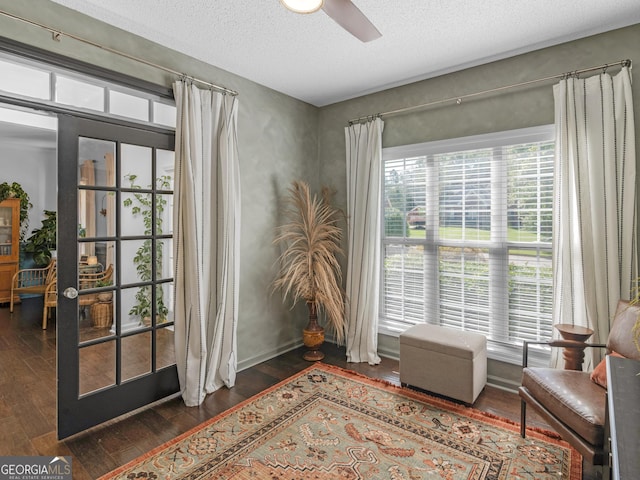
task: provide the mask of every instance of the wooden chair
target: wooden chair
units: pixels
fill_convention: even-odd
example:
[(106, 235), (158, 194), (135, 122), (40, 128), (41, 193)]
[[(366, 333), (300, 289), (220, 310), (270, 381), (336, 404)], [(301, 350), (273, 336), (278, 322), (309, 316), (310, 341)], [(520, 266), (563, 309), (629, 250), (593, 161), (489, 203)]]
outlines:
[(96, 288), (97, 284), (112, 281), (113, 273), (113, 265), (109, 265), (104, 271), (100, 272), (80, 272), (78, 276), (79, 280), (79, 289), (82, 290), (92, 288)]
[(56, 276), (56, 259), (52, 259), (47, 267), (41, 268), (34, 268), (18, 270), (12, 278), (10, 305), (10, 312), (13, 312), (14, 302), (14, 296), (18, 294), (36, 294), (43, 295), (47, 287)]
[[(113, 265), (109, 265), (104, 271), (95, 273), (83, 273), (79, 274), (79, 289), (82, 290), (100, 287), (108, 283), (112, 282), (113, 276)], [(90, 307), (98, 302), (98, 293), (92, 294), (78, 295), (78, 305), (83, 308)]]
[(48, 319), (51, 317), (51, 309), (56, 308), (57, 304), (57, 277), (55, 273), (54, 273), (52, 281), (47, 285), (44, 294), (44, 303), (43, 312), (42, 329), (46, 331)]
[[(113, 265), (110, 265), (105, 271), (97, 273), (83, 273), (79, 274), (79, 290), (99, 287), (101, 283), (112, 281), (113, 275)], [(56, 308), (57, 304), (57, 280), (54, 273), (53, 281), (48, 284), (45, 290), (44, 295), (43, 324), (43, 329), (46, 329), (48, 320), (51, 316), (51, 309)], [(94, 294), (78, 295), (78, 305), (84, 308), (92, 305), (98, 301), (98, 293)]]

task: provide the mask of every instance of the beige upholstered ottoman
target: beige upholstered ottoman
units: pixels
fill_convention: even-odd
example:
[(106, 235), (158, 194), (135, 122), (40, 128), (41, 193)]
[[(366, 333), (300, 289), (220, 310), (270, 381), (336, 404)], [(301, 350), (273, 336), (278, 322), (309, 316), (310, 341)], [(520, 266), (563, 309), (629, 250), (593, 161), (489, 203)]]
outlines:
[(421, 323), (410, 328), (400, 335), (400, 380), (402, 384), (410, 385), (458, 400), (470, 404), (474, 402), (486, 384), (487, 368), (486, 337), (481, 334)]

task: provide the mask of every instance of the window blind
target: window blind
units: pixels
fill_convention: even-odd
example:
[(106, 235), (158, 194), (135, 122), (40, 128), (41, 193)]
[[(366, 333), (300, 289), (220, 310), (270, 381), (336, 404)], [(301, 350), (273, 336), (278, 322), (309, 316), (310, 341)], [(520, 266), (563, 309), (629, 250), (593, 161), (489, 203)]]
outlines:
[(480, 332), (496, 343), (518, 344), (525, 340), (549, 338), (551, 334), (551, 212), (553, 181), (554, 144), (552, 128), (543, 127), (384, 150), (384, 213), (381, 315), (380, 324), (382, 330), (399, 333), (413, 324), (424, 322)]

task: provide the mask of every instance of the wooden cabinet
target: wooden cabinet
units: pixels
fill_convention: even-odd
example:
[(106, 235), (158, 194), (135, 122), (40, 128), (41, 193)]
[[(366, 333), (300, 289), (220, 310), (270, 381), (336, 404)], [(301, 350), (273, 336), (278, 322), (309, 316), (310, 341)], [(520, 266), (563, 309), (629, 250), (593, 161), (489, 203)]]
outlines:
[[(18, 271), (19, 257), (20, 215), (20, 199), (8, 199), (0, 202), (0, 303), (5, 303), (10, 301), (11, 293), (11, 284), (13, 276)], [(18, 297), (15, 301), (19, 301)]]

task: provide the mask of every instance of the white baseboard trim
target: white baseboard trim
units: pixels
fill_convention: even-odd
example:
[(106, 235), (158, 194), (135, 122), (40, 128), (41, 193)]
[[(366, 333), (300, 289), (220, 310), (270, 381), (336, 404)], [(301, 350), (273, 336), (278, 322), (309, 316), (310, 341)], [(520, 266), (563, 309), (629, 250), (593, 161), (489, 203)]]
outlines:
[(504, 378), (490, 375), (488, 375), (487, 380), (487, 384), (495, 388), (512, 393), (517, 393), (520, 384)]
[(381, 348), (378, 348), (378, 355), (393, 360), (399, 361), (399, 353), (396, 351), (389, 350)]
[[(303, 346), (302, 339), (281, 346), (271, 351), (263, 352), (258, 355), (251, 357), (239, 362), (237, 371), (241, 371), (249, 368), (266, 361), (274, 358), (282, 354)], [(502, 390), (512, 393), (516, 393), (521, 383), (504, 378), (492, 375), (488, 375), (487, 380), (487, 385)], [(397, 352), (390, 350), (381, 349), (377, 352), (380, 356), (399, 361), (399, 356)], [(333, 343), (330, 339), (328, 343)]]
[(248, 358), (238, 362), (238, 366), (237, 371), (242, 371), (261, 363), (274, 358), (280, 355), (300, 347), (303, 346), (302, 339), (299, 339), (280, 346), (277, 348)]

